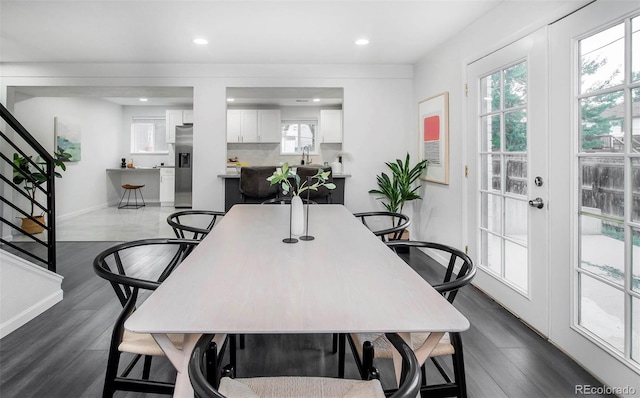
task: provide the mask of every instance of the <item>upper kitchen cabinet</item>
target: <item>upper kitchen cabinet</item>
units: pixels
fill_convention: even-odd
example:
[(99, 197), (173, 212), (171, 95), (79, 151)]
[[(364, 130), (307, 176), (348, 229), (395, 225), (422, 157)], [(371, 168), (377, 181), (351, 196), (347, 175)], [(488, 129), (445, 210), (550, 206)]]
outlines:
[(258, 142), (258, 115), (257, 110), (234, 109), (227, 111), (227, 142), (232, 143), (247, 143)]
[(280, 143), (280, 124), (280, 110), (231, 109), (227, 111), (227, 142), (232, 143)]
[(175, 143), (175, 135), (176, 127), (185, 124), (193, 124), (193, 110), (166, 110), (166, 143)]
[(280, 143), (281, 139), (281, 112), (278, 108), (273, 110), (258, 110), (258, 131), (260, 142), (271, 143)]
[(342, 125), (342, 110), (325, 109), (320, 111), (319, 129), (321, 138), (319, 143), (342, 143), (343, 132)]

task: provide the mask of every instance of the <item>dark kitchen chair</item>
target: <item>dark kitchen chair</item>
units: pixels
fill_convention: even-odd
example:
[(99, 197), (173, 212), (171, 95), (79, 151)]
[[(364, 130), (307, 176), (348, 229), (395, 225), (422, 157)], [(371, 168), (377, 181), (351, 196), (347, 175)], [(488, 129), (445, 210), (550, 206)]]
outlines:
[[(157, 238), (133, 241), (115, 245), (98, 254), (93, 263), (94, 270), (98, 276), (110, 282), (123, 308), (116, 320), (112, 332), (103, 391), (103, 397), (112, 397), (117, 390), (161, 394), (173, 394), (175, 385), (171, 382), (150, 379), (151, 360), (153, 356), (164, 356), (164, 353), (150, 334), (134, 333), (124, 329), (124, 323), (140, 303), (168, 277), (173, 270), (177, 268), (187, 255), (200, 241), (193, 240)], [(216, 372), (210, 375), (215, 384), (227, 340), (226, 335), (218, 335), (211, 341), (208, 356), (215, 358)], [(132, 372), (142, 357), (144, 358), (141, 378), (132, 377)], [(182, 344), (182, 335), (169, 335), (179, 349)], [(119, 361), (125, 357), (130, 357), (128, 364), (121, 366)]]
[[(319, 187), (317, 191), (313, 190), (309, 190), (309, 199), (313, 200), (319, 203), (332, 203), (332, 198), (331, 193), (332, 191), (323, 186)], [(320, 169), (331, 172), (332, 170), (331, 166), (314, 167), (308, 166), (298, 166), (296, 170), (296, 174), (300, 177), (300, 181), (305, 181), (309, 177), (313, 177), (318, 171)], [(333, 173), (331, 173), (327, 179), (327, 182), (332, 183), (333, 181)], [(302, 193), (306, 198), (307, 192)]]
[(360, 219), (364, 225), (368, 227), (375, 235), (379, 237), (385, 242), (401, 239), (403, 233), (410, 224), (410, 218), (404, 214), (384, 211), (374, 211), (370, 212), (365, 212), (355, 213), (354, 216)]
[(267, 178), (271, 176), (276, 170), (276, 166), (245, 166), (240, 169), (240, 175), (239, 188), (243, 204), (244, 203), (260, 203), (265, 200), (277, 197), (279, 192), (279, 184), (271, 185)]
[(185, 239), (185, 238), (198, 240), (202, 240), (212, 229), (215, 225), (217, 221), (226, 214), (223, 212), (207, 210), (183, 210), (171, 214), (167, 218), (167, 222), (172, 228), (177, 238)]
[[(206, 349), (212, 336), (204, 334), (198, 341), (192, 353), (189, 364), (189, 375), (196, 397), (203, 398), (272, 397), (303, 397), (307, 398), (318, 397), (351, 397), (384, 398), (385, 394), (378, 380), (354, 380), (324, 377), (290, 377), (286, 376), (243, 378), (235, 379), (223, 377), (218, 389), (207, 381), (206, 366), (207, 358)], [(400, 353), (403, 365), (400, 386), (390, 397), (395, 398), (415, 398), (418, 393), (421, 382), (420, 368), (413, 352), (404, 340), (394, 333), (387, 333), (387, 337), (393, 347)]]
[[(445, 382), (438, 384), (428, 384), (425, 368), (426, 364), (422, 363), (422, 383), (420, 391), (423, 396), (434, 396), (441, 397), (450, 396), (467, 397), (462, 341), (460, 332), (446, 334), (431, 353), (429, 357)], [(476, 268), (470, 258), (463, 252), (449, 246), (432, 242), (411, 241), (401, 240), (386, 243), (392, 250), (418, 248), (427, 250), (427, 254), (440, 258), (448, 259), (442, 283), (433, 284), (434, 289), (443, 295), (452, 304), (459, 289), (467, 285), (475, 276)], [(373, 363), (374, 358), (392, 358), (391, 346), (385, 335), (372, 333), (354, 333), (346, 336), (362, 379), (379, 376), (378, 372)], [(420, 348), (430, 333), (412, 333), (412, 344), (414, 348)], [(453, 369), (453, 378), (448, 372), (439, 358), (450, 355)], [(342, 372), (344, 368), (344, 344), (341, 344), (339, 356)], [(345, 334), (340, 336), (345, 339)]]

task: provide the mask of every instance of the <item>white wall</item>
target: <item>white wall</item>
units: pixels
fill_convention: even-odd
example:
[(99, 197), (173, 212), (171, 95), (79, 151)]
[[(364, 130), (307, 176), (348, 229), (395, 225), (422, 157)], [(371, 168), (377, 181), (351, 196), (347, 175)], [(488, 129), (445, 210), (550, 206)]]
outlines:
[(56, 179), (56, 214), (59, 219), (104, 206), (106, 205), (108, 188), (105, 178), (105, 169), (109, 167), (117, 167), (115, 157), (118, 152), (122, 119), (122, 107), (104, 100), (88, 98), (47, 98), (39, 97), (21, 101), (15, 104), (14, 115), (39, 142), (46, 149), (53, 153), (55, 144), (54, 121), (55, 116), (65, 116), (80, 126), (82, 137), (81, 161), (77, 162), (66, 162), (67, 170), (61, 173), (63, 177)]
[[(423, 201), (415, 204), (417, 216), (412, 218), (414, 229), (418, 231), (420, 239), (440, 242), (462, 248), (467, 244), (463, 217), (466, 213), (464, 198), (466, 181), (464, 175), (464, 167), (466, 163), (466, 153), (464, 132), (466, 127), (464, 122), (466, 109), (464, 91), (465, 79), (464, 74), (467, 64), (518, 39), (580, 7), (589, 1), (552, 1), (528, 2), (505, 2), (478, 20), (454, 38), (421, 58), (414, 68), (414, 89), (412, 106), (416, 116), (419, 101), (443, 92), (449, 92), (449, 112), (450, 180), (448, 185), (422, 182)], [(417, 132), (419, 119), (415, 116), (414, 128)]]
[[(25, 85), (50, 86), (183, 86), (194, 87), (194, 187), (193, 198), (194, 208), (224, 209), (224, 183), (217, 175), (226, 173), (226, 87), (344, 87), (344, 171), (353, 176), (346, 183), (345, 203), (352, 212), (382, 207), (368, 194), (368, 190), (375, 187), (375, 175), (385, 169), (384, 162), (403, 156), (415, 146), (416, 138), (412, 113), (412, 67), (407, 65), (386, 65), (372, 66), (350, 65), (175, 65), (168, 64), (150, 65), (108, 64), (3, 64), (0, 97), (11, 111), (13, 99), (7, 92), (7, 87)], [(114, 158), (121, 158), (118, 145), (100, 167), (104, 178), (104, 168), (113, 167)]]

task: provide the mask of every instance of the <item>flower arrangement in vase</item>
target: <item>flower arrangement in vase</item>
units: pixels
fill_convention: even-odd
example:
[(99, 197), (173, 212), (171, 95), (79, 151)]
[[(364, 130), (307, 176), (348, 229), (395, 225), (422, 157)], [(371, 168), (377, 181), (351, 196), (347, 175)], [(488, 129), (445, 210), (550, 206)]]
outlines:
[(288, 163), (284, 163), (280, 168), (277, 168), (273, 175), (267, 178), (271, 185), (279, 184), (284, 195), (291, 195), (291, 234), (296, 235), (302, 235), (304, 228), (304, 215), (301, 196), (303, 192), (310, 190), (316, 191), (323, 186), (330, 190), (336, 189), (335, 184), (327, 181), (332, 171), (326, 171), (320, 168), (315, 175), (311, 176), (308, 180), (302, 181), (299, 175), (293, 173)]

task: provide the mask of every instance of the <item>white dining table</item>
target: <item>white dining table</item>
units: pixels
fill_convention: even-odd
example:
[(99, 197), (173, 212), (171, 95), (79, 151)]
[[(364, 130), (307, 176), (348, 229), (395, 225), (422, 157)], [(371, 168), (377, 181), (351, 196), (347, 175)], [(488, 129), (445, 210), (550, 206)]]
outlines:
[[(309, 209), (308, 234), (314, 236), (315, 240), (284, 244), (283, 239), (289, 237), (289, 205), (234, 205), (220, 222), (171, 275), (148, 298), (125, 323), (125, 328), (134, 332), (152, 334), (178, 372), (174, 397), (194, 397), (187, 370), (190, 353), (201, 333), (256, 334), (398, 332), (409, 342), (411, 332), (432, 332), (418, 356), (422, 362), (445, 333), (469, 329), (469, 321), (343, 206), (333, 205), (311, 205)], [(176, 348), (168, 337), (169, 332), (185, 334), (182, 349)]]

